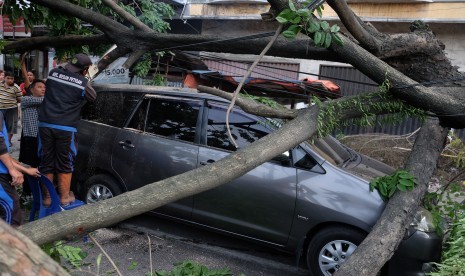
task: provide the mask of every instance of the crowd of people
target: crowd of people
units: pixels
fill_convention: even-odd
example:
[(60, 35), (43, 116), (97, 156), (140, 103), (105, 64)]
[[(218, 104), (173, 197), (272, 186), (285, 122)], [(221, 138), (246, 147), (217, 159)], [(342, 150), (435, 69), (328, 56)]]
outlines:
[[(85, 77), (92, 62), (86, 54), (78, 54), (70, 61), (62, 66), (58, 66), (50, 71), (46, 80), (36, 79), (33, 72), (27, 70), (24, 60), (25, 54), (21, 57), (21, 70), (24, 82), (19, 85), (15, 84), (15, 77), (12, 72), (0, 70), (0, 186), (13, 201), (13, 208), (11, 225), (17, 228), (21, 223), (21, 214), (18, 194), (14, 186), (23, 185), (23, 193), (30, 193), (29, 185), (25, 184), (24, 173), (32, 177), (46, 176), (52, 183), (56, 183), (61, 205), (65, 206), (75, 201), (74, 196), (70, 190), (72, 173), (77, 152), (77, 124), (80, 117), (80, 110), (86, 101), (93, 101), (97, 98), (89, 80)], [(17, 134), (19, 117), (21, 121), (20, 153), (18, 161), (11, 157), (10, 150), (13, 135)], [(51, 199), (47, 189), (43, 188), (43, 204), (47, 206), (51, 205)]]

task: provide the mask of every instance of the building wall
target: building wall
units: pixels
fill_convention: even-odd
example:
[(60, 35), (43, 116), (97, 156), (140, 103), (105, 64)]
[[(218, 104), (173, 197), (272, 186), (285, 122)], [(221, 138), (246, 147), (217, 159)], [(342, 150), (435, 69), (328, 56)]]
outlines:
[[(408, 1), (411, 3), (379, 3), (379, 1), (369, 1), (372, 3), (350, 3), (349, 5), (356, 14), (364, 20), (382, 22), (410, 22), (416, 20), (423, 20), (426, 22), (432, 22), (465, 23), (464, 10), (465, 12), (465, 1), (435, 2), (430, 1), (426, 2), (420, 2)], [(324, 7), (324, 19), (338, 18), (336, 14), (329, 5), (325, 4)]]
[(238, 36), (255, 34), (265, 32), (274, 32), (279, 24), (277, 23), (264, 22), (260, 20), (204, 20), (202, 24), (202, 35), (214, 35), (223, 34), (229, 36)]
[[(439, 39), (443, 41), (446, 46), (446, 51), (453, 65), (459, 66), (459, 70), (465, 72), (465, 1), (401, 1), (351, 0), (349, 5), (361, 18), (372, 23), (381, 31), (391, 33), (402, 33), (409, 32), (409, 24), (415, 20), (423, 20), (428, 23)], [(204, 1), (196, 0), (187, 5), (183, 17), (187, 19), (203, 19), (202, 28), (202, 34), (211, 34), (226, 33), (231, 36), (251, 34), (263, 32), (274, 31), (277, 25), (261, 21), (260, 14), (268, 11), (269, 7), (268, 3), (258, 3), (264, 1), (232, 1), (222, 4), (218, 1), (213, 5), (213, 1)], [(313, 74), (318, 74), (319, 64), (332, 64), (327, 62), (301, 61), (301, 71), (308, 71)], [(322, 19), (331, 20), (338, 20), (335, 12), (326, 4)], [(303, 79), (305, 73), (298, 77)]]

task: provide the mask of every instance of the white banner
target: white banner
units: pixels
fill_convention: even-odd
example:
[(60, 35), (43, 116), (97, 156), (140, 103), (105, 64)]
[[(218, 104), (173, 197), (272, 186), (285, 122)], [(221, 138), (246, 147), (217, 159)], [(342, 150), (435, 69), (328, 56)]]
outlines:
[(128, 84), (129, 82), (129, 69), (127, 69), (122, 66), (127, 59), (127, 57), (121, 57), (112, 63), (96, 77), (93, 80), (94, 83), (117, 84)]

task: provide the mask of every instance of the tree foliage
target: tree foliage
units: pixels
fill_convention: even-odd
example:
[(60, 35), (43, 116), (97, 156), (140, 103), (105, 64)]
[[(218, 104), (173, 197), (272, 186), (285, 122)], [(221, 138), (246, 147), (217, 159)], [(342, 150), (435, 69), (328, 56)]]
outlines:
[[(68, 35), (77, 35), (88, 36), (103, 33), (100, 29), (77, 17), (70, 16), (65, 13), (58, 12), (43, 6), (34, 4), (26, 0), (6, 0), (4, 4), (4, 11), (14, 23), (22, 17), (24, 20), (26, 28), (32, 30), (33, 26), (41, 25), (47, 28), (47, 35), (51, 37), (60, 37)], [(146, 0), (132, 0), (128, 1), (118, 1), (118, 5), (133, 16), (136, 17), (155, 32), (162, 33), (170, 30), (170, 24), (163, 19), (170, 18), (174, 15), (174, 11), (171, 6), (165, 3)], [(101, 0), (70, 0), (68, 2), (96, 12), (102, 15), (110, 18), (117, 22), (128, 25), (125, 19), (123, 18)], [(109, 45), (93, 44), (85, 45), (70, 45), (66, 47), (60, 47), (56, 48), (58, 58), (67, 58), (78, 52), (83, 52), (89, 54), (101, 54), (109, 48)]]

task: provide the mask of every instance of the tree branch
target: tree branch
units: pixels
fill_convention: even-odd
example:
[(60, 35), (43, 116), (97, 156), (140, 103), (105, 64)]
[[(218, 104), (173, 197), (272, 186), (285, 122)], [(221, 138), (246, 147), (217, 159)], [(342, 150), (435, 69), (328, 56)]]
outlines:
[[(124, 193), (116, 197), (93, 204), (88, 204), (75, 209), (65, 211), (25, 224), (17, 229), (33, 241), (40, 244), (56, 240), (69, 235), (79, 235), (85, 232), (89, 232), (99, 228), (108, 226), (123, 220), (149, 211), (166, 204), (216, 187), (233, 180), (274, 157), (303, 142), (313, 135), (317, 128), (316, 120), (319, 109), (316, 105), (299, 114), (295, 119), (288, 122), (281, 128), (246, 147), (237, 151), (214, 163), (158, 182), (147, 185), (135, 190)], [(60, 225), (60, 227), (48, 227), (51, 225)]]
[(124, 56), (129, 53), (131, 52), (131, 50), (127, 48), (123, 47), (117, 47), (112, 51), (107, 54), (101, 58), (97, 65), (98, 69), (98, 71), (94, 76), (94, 77), (98, 75), (100, 72), (106, 68), (113, 62), (120, 57)]
[(332, 0), (327, 0), (327, 2), (333, 9), (338, 15), (341, 21), (347, 29), (352, 35), (363, 47), (372, 51), (376, 50), (378, 52), (380, 42), (365, 29), (357, 18), (357, 17), (347, 5), (346, 1)]
[(258, 64), (263, 57), (275, 42), (277, 38), (281, 33), (283, 28), (283, 26), (281, 23), (276, 30), (274, 35), (269, 42), (261, 52), (260, 54), (254, 61), (245, 74), (233, 93), (233, 97), (228, 107), (226, 114), (226, 125), (228, 136), (235, 148), (239, 148), (237, 144), (231, 133), (229, 122), (229, 115), (233, 108), (237, 97), (243, 86), (248, 78), (252, 73), (254, 69)]
[(55, 48), (72, 46), (81, 45), (90, 45), (111, 43), (111, 40), (105, 35), (90, 35), (86, 36), (82, 35), (65, 35), (67, 36), (56, 37), (42, 36), (23, 39), (17, 41), (9, 42), (7, 41), (3, 51), (6, 52), (12, 52), (19, 53), (36, 49), (42, 49), (47, 47), (51, 47)]
[(391, 89), (394, 96), (403, 100), (410, 105), (440, 115), (463, 114), (463, 115), (441, 120), (442, 125), (457, 128), (461, 128), (465, 127), (465, 106), (456, 95), (439, 93), (434, 89), (420, 86), (414, 81), (377, 58), (362, 48), (352, 42), (344, 36), (341, 36), (344, 45), (340, 46), (333, 44), (329, 47), (334, 51), (340, 55), (344, 55), (351, 64), (355, 66), (366, 75), (379, 84), (388, 79), (393, 87), (404, 87), (397, 89)]
[(153, 32), (153, 30), (142, 22), (138, 18), (127, 12), (113, 1), (111, 0), (102, 0), (102, 2), (113, 10), (137, 29), (148, 32)]
[[(136, 28), (142, 31), (148, 32), (150, 33), (154, 32), (151, 28), (146, 25), (136, 17), (132, 16), (131, 14), (127, 12), (111, 0), (103, 0), (101, 1), (112, 9), (131, 24)], [(133, 53), (132, 53), (123, 65), (124, 68), (129, 68), (146, 52), (144, 51), (137, 51)]]
[(6, 224), (3, 220), (0, 220), (0, 270), (2, 275), (69, 275), (58, 263), (53, 260), (40, 248), (27, 237)]
[[(264, 117), (271, 118), (289, 119), (293, 119), (298, 116), (299, 110), (283, 109), (278, 109), (272, 108), (263, 104), (258, 103), (251, 99), (246, 98), (239, 94), (236, 103), (241, 108), (248, 113)], [(229, 92), (224, 91), (214, 88), (201, 85), (197, 87), (198, 91), (214, 95), (221, 97), (225, 99), (232, 100), (233, 94)]]

